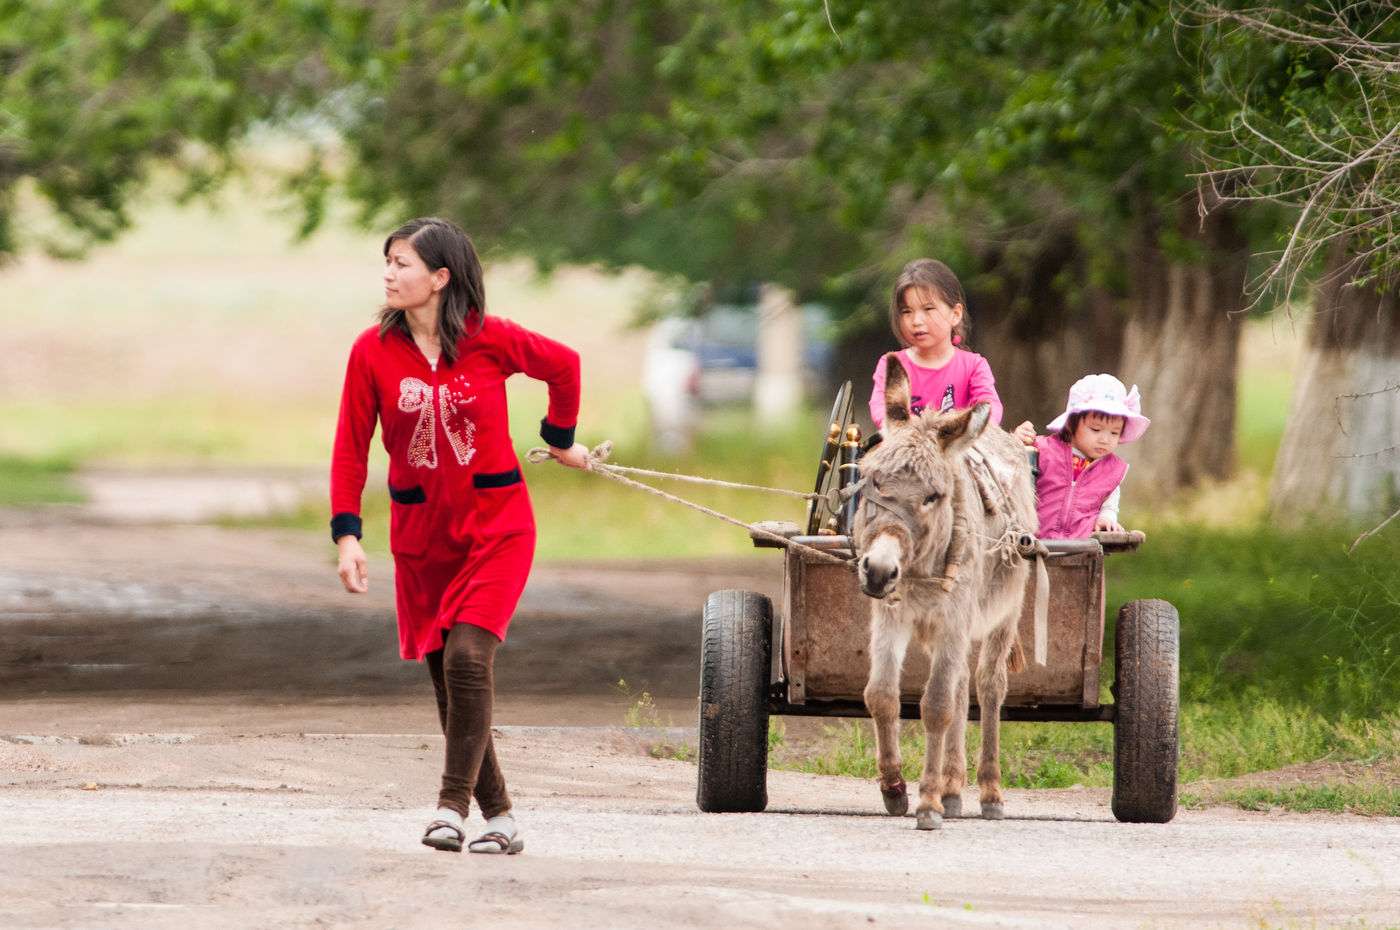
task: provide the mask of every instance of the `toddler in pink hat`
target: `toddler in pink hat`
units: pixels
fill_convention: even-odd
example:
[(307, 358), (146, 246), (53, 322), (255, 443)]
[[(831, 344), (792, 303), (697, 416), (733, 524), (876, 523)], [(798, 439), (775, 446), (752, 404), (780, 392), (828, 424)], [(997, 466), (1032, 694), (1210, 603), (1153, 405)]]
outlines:
[(1122, 481), (1129, 465), (1113, 453), (1119, 444), (1139, 439), (1151, 421), (1141, 413), (1141, 403), (1137, 387), (1127, 390), (1119, 379), (1109, 374), (1093, 374), (1083, 377), (1070, 388), (1066, 409), (1048, 425), (1051, 435), (1037, 436), (1029, 420), (1017, 426), (1013, 434), (1038, 451), (1039, 471), (1036, 481), (1041, 538), (1084, 538), (1096, 531), (1123, 532), (1118, 520)]

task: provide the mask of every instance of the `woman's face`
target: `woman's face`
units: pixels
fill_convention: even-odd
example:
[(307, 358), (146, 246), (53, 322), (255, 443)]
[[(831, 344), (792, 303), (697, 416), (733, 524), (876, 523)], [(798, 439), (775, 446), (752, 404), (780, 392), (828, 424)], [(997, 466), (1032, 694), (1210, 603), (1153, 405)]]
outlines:
[(407, 240), (394, 240), (389, 247), (383, 277), (386, 307), (407, 311), (419, 309), (434, 303), (441, 289), (447, 283), (449, 272), (445, 267), (431, 272)]

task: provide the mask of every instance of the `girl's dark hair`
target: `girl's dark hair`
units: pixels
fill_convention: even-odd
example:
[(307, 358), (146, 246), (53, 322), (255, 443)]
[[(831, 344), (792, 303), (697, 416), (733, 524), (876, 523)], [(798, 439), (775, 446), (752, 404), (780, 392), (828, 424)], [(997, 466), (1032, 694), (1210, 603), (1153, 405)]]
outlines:
[(970, 331), (970, 319), (967, 312), (965, 296), (961, 284), (952, 270), (942, 262), (927, 258), (920, 258), (909, 262), (898, 277), (892, 291), (890, 310), (890, 323), (895, 336), (902, 346), (908, 347), (900, 328), (901, 300), (905, 291), (912, 287), (931, 290), (950, 307), (961, 304), (963, 308), (961, 319), (953, 331), (965, 345)]
[(1084, 416), (1086, 411), (1079, 411), (1068, 415), (1065, 425), (1054, 436), (1067, 445), (1072, 445), (1074, 433), (1080, 421)]
[[(453, 364), (458, 356), (459, 340), (477, 335), (485, 324), (486, 310), (482, 267), (472, 242), (463, 230), (450, 221), (435, 217), (412, 219), (390, 234), (385, 241), (383, 251), (386, 257), (394, 241), (407, 241), (431, 272), (445, 267), (449, 272), (449, 280), (441, 292), (437, 322), (442, 354), (447, 365)], [(405, 311), (384, 306), (378, 314), (380, 338), (392, 329), (397, 329), (411, 338)]]
[(1072, 445), (1074, 433), (1082, 419), (1090, 413), (1094, 413), (1106, 419), (1122, 419), (1126, 428), (1126, 418), (1119, 415), (1109, 414), (1091, 410), (1082, 410), (1069, 415), (1064, 426), (1054, 436), (1067, 445)]

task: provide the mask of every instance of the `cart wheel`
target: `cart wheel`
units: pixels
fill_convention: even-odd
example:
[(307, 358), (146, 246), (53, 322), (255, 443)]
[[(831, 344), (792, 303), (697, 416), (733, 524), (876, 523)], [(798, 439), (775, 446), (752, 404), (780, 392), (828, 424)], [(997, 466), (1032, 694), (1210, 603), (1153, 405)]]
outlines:
[(772, 606), (768, 597), (752, 591), (726, 590), (711, 593), (704, 608), (701, 666), (697, 804), (705, 812), (758, 812), (767, 805), (766, 778)]
[(1176, 814), (1179, 735), (1179, 616), (1173, 605), (1163, 600), (1140, 600), (1127, 603), (1118, 612), (1115, 631), (1115, 663), (1114, 780), (1111, 805), (1115, 817), (1123, 822), (1166, 823)]

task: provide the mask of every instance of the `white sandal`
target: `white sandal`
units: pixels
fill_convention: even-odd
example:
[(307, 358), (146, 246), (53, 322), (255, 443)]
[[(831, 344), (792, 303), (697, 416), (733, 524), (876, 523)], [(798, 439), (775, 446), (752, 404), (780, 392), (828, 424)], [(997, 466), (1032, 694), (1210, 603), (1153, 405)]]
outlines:
[(468, 844), (469, 851), (473, 853), (516, 855), (524, 849), (524, 841), (520, 836), (513, 817), (508, 814), (502, 814), (487, 820), (488, 831)]
[(429, 824), (422, 838), (422, 844), (439, 850), (446, 851), (461, 852), (464, 838), (464, 834), (460, 826), (452, 821), (439, 819), (434, 821)]

